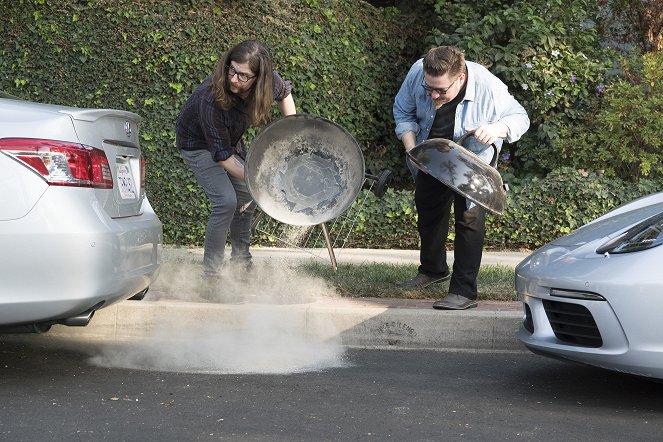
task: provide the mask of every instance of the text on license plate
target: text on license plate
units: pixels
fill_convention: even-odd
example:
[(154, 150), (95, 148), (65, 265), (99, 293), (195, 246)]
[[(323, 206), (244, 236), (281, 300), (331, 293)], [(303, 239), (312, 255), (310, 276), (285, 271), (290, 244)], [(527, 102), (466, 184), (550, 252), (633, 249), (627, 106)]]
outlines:
[(131, 170), (127, 164), (117, 163), (117, 176), (118, 184), (120, 195), (122, 199), (136, 199), (136, 191), (133, 176), (132, 178)]

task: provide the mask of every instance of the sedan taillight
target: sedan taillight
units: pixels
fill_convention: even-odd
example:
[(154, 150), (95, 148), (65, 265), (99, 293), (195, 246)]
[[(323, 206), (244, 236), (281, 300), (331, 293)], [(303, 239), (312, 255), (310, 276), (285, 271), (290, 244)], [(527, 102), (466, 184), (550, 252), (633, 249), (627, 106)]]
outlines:
[(48, 140), (32, 139), (0, 139), (0, 150), (18, 160), (40, 175), (51, 185), (100, 188), (109, 189), (113, 188), (113, 181), (108, 160), (104, 151), (96, 148), (79, 144)]

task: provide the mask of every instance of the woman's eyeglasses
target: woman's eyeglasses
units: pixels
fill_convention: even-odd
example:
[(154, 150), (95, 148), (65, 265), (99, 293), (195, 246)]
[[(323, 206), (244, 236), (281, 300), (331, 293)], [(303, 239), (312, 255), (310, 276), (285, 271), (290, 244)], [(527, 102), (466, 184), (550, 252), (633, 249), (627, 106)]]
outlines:
[(246, 73), (237, 71), (233, 66), (229, 64), (227, 67), (228, 77), (231, 78), (236, 75), (237, 75), (238, 80), (243, 83), (245, 83), (256, 76), (257, 75), (250, 75)]

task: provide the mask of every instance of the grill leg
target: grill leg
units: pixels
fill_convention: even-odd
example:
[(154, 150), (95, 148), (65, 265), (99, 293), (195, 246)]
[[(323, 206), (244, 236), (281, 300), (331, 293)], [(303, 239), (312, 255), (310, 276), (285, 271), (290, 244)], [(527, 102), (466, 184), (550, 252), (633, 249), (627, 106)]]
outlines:
[(336, 259), (331, 241), (328, 229), (327, 228), (326, 223), (321, 223), (321, 226), (327, 247), (330, 256), (330, 260), (332, 265), (333, 271), (336, 272), (337, 270), (337, 264)]

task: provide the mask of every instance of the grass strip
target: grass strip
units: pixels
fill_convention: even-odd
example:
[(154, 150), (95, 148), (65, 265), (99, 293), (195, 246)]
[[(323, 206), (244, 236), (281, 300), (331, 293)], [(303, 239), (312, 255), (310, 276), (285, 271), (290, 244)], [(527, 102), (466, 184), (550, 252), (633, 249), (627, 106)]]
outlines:
[[(446, 294), (448, 289), (448, 282), (439, 283), (424, 289), (405, 290), (398, 287), (397, 283), (413, 277), (417, 274), (418, 265), (412, 264), (388, 264), (384, 263), (340, 264), (335, 273), (328, 263), (324, 263), (316, 260), (310, 260), (297, 265), (304, 273), (325, 279), (329, 284), (335, 287), (342, 296), (359, 298), (364, 297), (414, 299), (424, 299), (439, 298)], [(478, 279), (478, 296), (479, 300), (513, 301), (517, 300), (514, 285), (514, 269), (508, 266), (500, 265), (485, 265), (480, 268)]]

